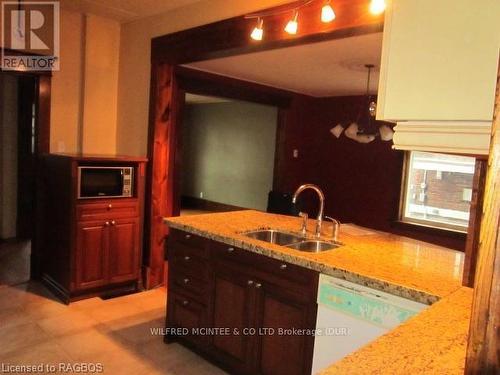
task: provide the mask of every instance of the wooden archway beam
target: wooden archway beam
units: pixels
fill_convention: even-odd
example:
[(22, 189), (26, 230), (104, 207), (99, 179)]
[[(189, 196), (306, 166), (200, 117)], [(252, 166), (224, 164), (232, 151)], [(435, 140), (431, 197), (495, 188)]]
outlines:
[(499, 69), (496, 99), (486, 182), (479, 246), (479, 256), (477, 262), (474, 294), (466, 363), (465, 374), (496, 374), (500, 366), (500, 67)]
[(207, 59), (286, 47), (383, 31), (383, 15), (373, 16), (369, 11), (370, 0), (336, 0), (334, 5), (337, 18), (331, 23), (322, 23), (320, 19), (322, 1), (315, 1), (301, 9), (299, 17), (299, 32), (295, 35), (288, 35), (283, 29), (290, 15), (283, 13), (265, 18), (265, 35), (262, 41), (256, 42), (249, 38), (256, 21), (240, 16), (159, 37), (153, 39), (151, 47), (151, 76), (148, 157), (149, 161), (148, 166), (144, 242), (144, 285), (149, 288), (162, 284), (164, 280), (164, 247), (167, 231), (162, 221), (163, 217), (175, 215), (179, 209), (178, 205), (179, 187), (175, 176), (180, 174), (179, 156), (180, 152), (179, 133), (181, 129), (179, 119), (184, 97), (176, 81), (175, 69), (177, 65)]

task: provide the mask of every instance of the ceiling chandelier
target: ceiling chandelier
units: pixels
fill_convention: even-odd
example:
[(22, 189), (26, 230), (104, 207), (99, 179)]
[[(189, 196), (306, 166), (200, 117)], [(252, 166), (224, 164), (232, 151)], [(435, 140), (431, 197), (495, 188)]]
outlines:
[[(299, 30), (299, 13), (302, 8), (309, 5), (315, 1), (321, 1), (319, 0), (303, 0), (301, 1), (296, 1), (291, 4), (278, 7), (274, 9), (266, 10), (246, 15), (245, 18), (250, 19), (256, 19), (256, 24), (250, 35), (253, 40), (260, 41), (264, 38), (264, 18), (286, 13), (291, 13), (291, 17), (283, 28), (285, 32), (291, 35), (296, 35)], [(320, 16), (321, 22), (326, 23), (330, 23), (336, 19), (336, 15), (333, 7), (331, 4), (333, 0), (321, 0), (323, 3)], [(386, 4), (384, 0), (370, 0), (369, 11), (374, 15), (379, 15), (385, 11)]]
[(330, 132), (338, 139), (344, 131), (345, 136), (360, 143), (369, 143), (379, 137), (384, 141), (391, 141), (394, 134), (392, 128), (384, 124), (380, 126), (377, 123), (375, 118), (376, 114), (377, 104), (375, 100), (370, 93), (370, 82), (372, 69), (376, 66), (372, 64), (366, 64), (365, 67), (368, 70), (367, 75), (367, 82), (365, 98), (355, 121), (351, 122), (347, 127), (340, 123), (331, 129)]

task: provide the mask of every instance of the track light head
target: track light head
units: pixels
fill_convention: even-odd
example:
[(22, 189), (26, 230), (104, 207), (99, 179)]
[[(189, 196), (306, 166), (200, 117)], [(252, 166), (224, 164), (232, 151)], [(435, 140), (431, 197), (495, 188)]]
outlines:
[(336, 16), (334, 11), (331, 5), (330, 6), (330, 1), (328, 0), (322, 8), (321, 15), (321, 20), (323, 23), (327, 23), (332, 22), (335, 18)]
[(254, 40), (259, 41), (261, 41), (263, 37), (263, 20), (260, 18), (259, 18), (256, 26), (253, 30), (251, 34), (251, 38)]
[(295, 10), (293, 18), (289, 20), (285, 28), (285, 30), (288, 34), (292, 34), (293, 35), (297, 33), (298, 29), (298, 12), (299, 11)]
[(369, 8), (370, 12), (374, 15), (378, 15), (382, 14), (385, 10), (386, 6), (385, 0), (371, 0), (371, 2)]

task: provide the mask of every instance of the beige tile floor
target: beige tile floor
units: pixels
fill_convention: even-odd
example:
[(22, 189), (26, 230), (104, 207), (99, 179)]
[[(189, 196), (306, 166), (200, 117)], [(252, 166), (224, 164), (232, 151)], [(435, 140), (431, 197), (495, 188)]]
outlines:
[(104, 369), (102, 373), (111, 375), (142, 374), (180, 374), (184, 375), (225, 374), (224, 372), (178, 344), (164, 345), (162, 337), (151, 335), (150, 327), (163, 327), (165, 311), (165, 289), (162, 288), (107, 300), (93, 298), (73, 303), (67, 306), (55, 299), (47, 289), (37, 282), (28, 282), (12, 286), (0, 285), (0, 364), (15, 364), (28, 365), (70, 363), (101, 363)]

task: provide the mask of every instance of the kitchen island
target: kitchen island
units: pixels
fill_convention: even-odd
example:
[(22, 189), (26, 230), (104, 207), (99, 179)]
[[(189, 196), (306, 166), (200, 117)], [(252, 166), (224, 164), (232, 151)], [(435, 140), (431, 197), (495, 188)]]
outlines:
[[(408, 354), (415, 361), (413, 369), (417, 371), (419, 364), (426, 365), (434, 358), (441, 358), (449, 354), (451, 367), (463, 370), (463, 359), (465, 355), (464, 339), (467, 335), (470, 290), (461, 287), (463, 257), (462, 253), (407, 238), (348, 225), (341, 226), (338, 240), (344, 245), (336, 249), (320, 253), (307, 253), (246, 237), (244, 233), (254, 230), (271, 228), (291, 232), (298, 232), (302, 219), (253, 211), (239, 211), (234, 212), (173, 218), (166, 218), (165, 221), (171, 228), (225, 245), (230, 249), (235, 247), (249, 254), (258, 254), (267, 258), (304, 269), (329, 275), (415, 301), (428, 304), (436, 304), (367, 346), (372, 347), (381, 341), (380, 356), (371, 351), (357, 357), (357, 352), (339, 362), (339, 366), (347, 366), (342, 370), (332, 367), (329, 373), (349, 373), (347, 369), (352, 365), (351, 371), (364, 363), (366, 372), (384, 363), (382, 356), (393, 355), (386, 361), (395, 361), (394, 355), (400, 350), (398, 342), (402, 338), (414, 352)], [(331, 229), (325, 224), (322, 233), (326, 240)], [(453, 315), (457, 302), (462, 308), (457, 315)], [(430, 346), (443, 348), (440, 352), (433, 351)], [(369, 360), (374, 354), (379, 361)], [(312, 234), (314, 222), (310, 222), (310, 230)], [(390, 342), (391, 336), (395, 342), (394, 346)], [(447, 330), (452, 336), (442, 333)], [(422, 325), (427, 328), (422, 332)], [(351, 363), (348, 358), (355, 358)], [(457, 336), (453, 336), (454, 329)]]

